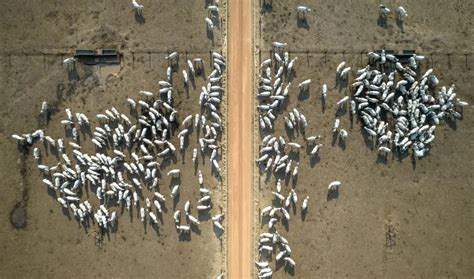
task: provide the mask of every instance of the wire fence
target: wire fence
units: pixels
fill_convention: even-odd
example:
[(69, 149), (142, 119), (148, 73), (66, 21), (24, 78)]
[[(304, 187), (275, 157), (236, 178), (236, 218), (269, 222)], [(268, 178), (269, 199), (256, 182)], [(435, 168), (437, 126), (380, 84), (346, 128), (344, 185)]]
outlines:
[[(343, 60), (347, 57), (353, 57), (358, 59), (361, 65), (363, 65), (363, 61), (368, 61), (367, 53), (370, 51), (376, 51), (374, 50), (363, 50), (358, 51), (350, 50), (347, 51), (343, 50), (314, 50), (309, 49), (305, 50), (291, 49), (285, 49), (288, 54), (305, 55), (309, 66), (310, 56), (313, 55), (320, 55), (324, 59), (324, 63), (326, 63), (330, 56), (342, 56)], [(470, 59), (474, 53), (466, 52), (461, 53), (452, 51), (441, 52), (439, 51), (435, 51), (433, 52), (418, 52), (415, 54), (424, 56), (430, 65), (434, 65), (436, 58), (442, 57), (447, 58), (448, 68), (451, 69), (452, 65), (451, 57), (455, 57), (462, 58), (465, 69), (470, 69), (469, 64)], [(262, 60), (262, 57), (266, 57), (270, 58), (274, 61), (274, 49), (270, 49), (266, 50), (259, 49), (258, 52), (259, 64)]]
[[(21, 52), (15, 51), (6, 51), (0, 52), (0, 57), (2, 57), (2, 63), (11, 66), (13, 65), (12, 59), (23, 57), (27, 60), (30, 57), (43, 57), (43, 61), (46, 66), (46, 57), (58, 57), (58, 65), (66, 57), (74, 56), (74, 50), (64, 49), (62, 50), (38, 51), (33, 50)], [(355, 57), (361, 61), (367, 60), (367, 52), (374, 50), (332, 50), (310, 49), (287, 49), (286, 51), (291, 55), (305, 55), (309, 65), (310, 55), (318, 55), (322, 56), (325, 62), (332, 56), (342, 56), (344, 60), (346, 57)], [(424, 55), (432, 66), (434, 61), (439, 57), (447, 58), (448, 68), (452, 68), (451, 58), (456, 56), (459, 64), (459, 57), (463, 58), (464, 68), (469, 69), (471, 58), (474, 54), (470, 52), (465, 52), (445, 51), (443, 52), (437, 51), (427, 52), (417, 53), (417, 55)], [(132, 62), (132, 67), (135, 67), (136, 57), (146, 55), (150, 65), (152, 60), (152, 55), (163, 55), (163, 57), (173, 52), (169, 50), (151, 49), (137, 49), (131, 50), (120, 51), (121, 58)], [(187, 60), (189, 56), (204, 55), (209, 56), (209, 62), (212, 63), (212, 52), (222, 53), (221, 49), (203, 50), (186, 50), (172, 49), (176, 51)], [(274, 49), (269, 49), (265, 50), (261, 48), (258, 50), (259, 64), (261, 61), (262, 57), (273, 57)]]
[[(218, 49), (204, 50), (185, 50), (173, 49), (172, 51), (168, 50), (152, 49), (137, 49), (131, 50), (120, 51), (119, 54), (123, 60), (130, 60), (134, 68), (137, 56), (148, 56), (147, 58), (150, 65), (152, 60), (152, 55), (163, 55), (163, 60), (168, 55), (175, 51), (177, 51), (186, 61), (189, 56), (209, 56), (209, 61), (212, 67), (212, 52), (219, 52), (222, 56), (222, 50)], [(62, 50), (38, 51), (33, 50), (20, 52), (18, 51), (8, 51), (0, 52), (0, 57), (5, 58), (1, 60), (6, 62), (7, 66), (13, 66), (12, 59), (23, 58), (27, 61), (29, 57), (43, 57), (43, 62), (45, 66), (47, 57), (58, 57), (58, 64), (62, 64), (63, 58), (74, 56), (75, 52), (74, 50), (68, 50), (64, 49)]]
[[(36, 50), (22, 51), (0, 51), (0, 56), (72, 56), (75, 54), (75, 50), (67, 49), (62, 49), (60, 50), (52, 50), (40, 51)], [(121, 55), (140, 54), (169, 54), (175, 51), (179, 53), (190, 54), (204, 54), (211, 53), (214, 51), (221, 53), (220, 49), (195, 50), (179, 49), (166, 50), (154, 49), (135, 49), (133, 50), (129, 50), (119, 51)]]

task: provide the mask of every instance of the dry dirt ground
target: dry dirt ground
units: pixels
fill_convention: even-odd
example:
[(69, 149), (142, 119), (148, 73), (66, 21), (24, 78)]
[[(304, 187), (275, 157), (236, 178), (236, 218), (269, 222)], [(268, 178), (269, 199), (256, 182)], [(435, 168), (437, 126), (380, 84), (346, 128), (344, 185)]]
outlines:
[[(212, 47), (218, 47), (222, 45), (219, 29), (214, 35), (214, 42), (205, 38), (209, 37), (204, 19), (207, 15), (206, 7), (211, 3), (207, 0), (194, 1), (178, 0), (153, 1), (145, 0), (139, 3), (144, 5), (143, 17), (135, 15), (131, 7), (131, 1), (113, 1), (109, 0), (91, 1), (84, 0), (78, 1), (71, 1), (66, 4), (62, 1), (49, 1), (45, 3), (37, 0), (31, 1), (22, 0), (13, 2), (1, 2), (0, 7), (2, 14), (0, 34), (2, 51), (15, 50), (25, 51), (32, 50), (46, 50), (60, 48), (68, 48), (73, 49), (77, 47), (120, 46), (129, 50), (140, 49), (181, 50), (208, 51)], [(17, 13), (18, 7), (22, 10), (21, 14)]]
[[(378, 8), (380, 1), (361, 0), (335, 1), (310, 0), (301, 2), (292, 0), (284, 1), (258, 0), (262, 3), (274, 3), (260, 10), (262, 22), (261, 33), (257, 34), (262, 40), (260, 46), (264, 49), (268, 50), (272, 41), (278, 40), (287, 42), (292, 50), (307, 50), (359, 52), (383, 47), (396, 49), (411, 48), (425, 52), (472, 52), (474, 48), (472, 44), (474, 37), (472, 12), (474, 8), (474, 2), (461, 0), (449, 1), (432, 0), (408, 1), (381, 1), (393, 11), (386, 22), (379, 19)], [(312, 9), (305, 21), (297, 21), (296, 9), (297, 5), (306, 5)], [(403, 25), (398, 22), (393, 12), (400, 5), (404, 6), (409, 14)]]
[[(181, 50), (178, 73), (185, 69), (184, 51), (188, 51), (188, 58), (202, 57), (206, 63), (206, 75), (210, 73), (209, 50), (221, 50), (221, 30), (215, 31), (214, 46), (206, 33), (204, 18), (207, 14), (204, 1), (144, 1), (144, 19), (134, 17), (129, 2), (103, 1), (76, 1), (65, 4), (59, 1), (45, 3), (38, 1), (4, 2), (0, 4), (1, 17), (0, 22), (0, 89), (1, 101), (0, 147), (2, 158), (0, 165), (1, 190), (0, 203), (0, 242), (2, 253), (0, 257), (0, 278), (62, 277), (66, 275), (78, 278), (94, 277), (189, 278), (211, 278), (221, 273), (225, 265), (225, 237), (219, 238), (207, 216), (200, 216), (203, 220), (199, 228), (192, 233), (190, 240), (180, 240), (175, 230), (172, 215), (173, 206), (167, 198), (167, 212), (163, 217), (163, 223), (157, 231), (148, 226), (144, 228), (135, 210), (130, 214), (120, 210), (118, 231), (109, 235), (97, 246), (95, 226), (86, 231), (74, 220), (63, 214), (59, 205), (48, 193), (31, 154), (22, 157), (10, 136), (14, 133), (26, 133), (42, 127), (53, 138), (64, 137), (64, 130), (59, 121), (65, 118), (64, 108), (69, 107), (75, 112), (84, 112), (94, 123), (96, 114), (113, 106), (129, 115), (126, 97), (138, 98), (138, 90), (158, 91), (158, 80), (165, 79), (167, 62), (162, 53), (129, 55), (133, 50)], [(61, 63), (63, 57), (51, 55), (31, 55), (39, 51), (71, 50), (77, 47), (109, 47), (119, 47), (124, 53), (122, 64), (118, 69), (77, 66), (77, 75), (69, 75)], [(192, 150), (197, 141), (196, 132), (189, 139), (189, 147), (184, 157), (177, 156), (176, 166), (182, 170), (182, 191), (178, 206), (180, 210), (188, 198), (196, 203), (199, 196), (197, 177), (191, 166)], [(175, 73), (175, 101), (180, 117), (199, 112), (198, 100), (200, 89), (206, 83), (203, 78), (196, 78), (196, 87), (186, 92), (183, 86), (181, 74)], [(205, 184), (214, 191), (212, 215), (226, 209), (223, 183), (211, 176), (209, 160), (200, 161), (199, 167), (203, 172)], [(10, 212), (17, 205), (26, 206), (27, 222), (25, 229), (14, 229), (10, 222)], [(49, 124), (45, 126), (37, 119), (42, 101), (48, 101), (53, 111)], [(169, 180), (165, 174), (160, 184), (161, 190), (169, 197)], [(45, 156), (45, 163), (51, 164), (56, 161), (53, 155)], [(87, 144), (85, 150), (91, 152), (93, 147)], [(14, 12), (19, 6), (23, 7), (21, 13)], [(18, 55), (17, 50), (30, 55)]]
[[(331, 131), (335, 118), (336, 102), (350, 92), (347, 87), (335, 88), (335, 68), (344, 59), (352, 69), (349, 77), (354, 78), (355, 70), (367, 64), (366, 56), (352, 53), (385, 47), (396, 49), (415, 49), (422, 53), (456, 53), (449, 57), (445, 55), (434, 55), (422, 63), (422, 71), (432, 67), (443, 85), (455, 83), (458, 96), (471, 104), (474, 100), (473, 90), (474, 58), (472, 54), (466, 57), (461, 53), (472, 52), (473, 28), (471, 15), (474, 11), (473, 3), (466, 1), (411, 1), (407, 3), (392, 1), (385, 2), (392, 10), (402, 3), (409, 13), (404, 33), (400, 32), (392, 15), (386, 28), (377, 25), (377, 1), (347, 1), (343, 2), (311, 1), (303, 2), (315, 10), (308, 17), (309, 29), (297, 27), (296, 12), (297, 1), (273, 1), (272, 9), (261, 14), (262, 30), (261, 49), (268, 50), (272, 41), (288, 42), (290, 49), (304, 52), (290, 55), (299, 57), (295, 67), (296, 75), (288, 103), (279, 118), (274, 134), (286, 136), (282, 118), (294, 107), (306, 115), (309, 123), (306, 135), (322, 134), (320, 158), (311, 164), (305, 147), (300, 154), (300, 169), (296, 190), (300, 201), (287, 230), (283, 227), (277, 228), (289, 241), (296, 264), (293, 274), (287, 273), (281, 266), (272, 278), (470, 278), (474, 276), (473, 204), (474, 192), (472, 188), (474, 112), (471, 105), (463, 110), (464, 120), (443, 124), (437, 128), (435, 141), (430, 155), (414, 164), (410, 158), (389, 157), (387, 161), (378, 160), (376, 152), (368, 147), (362, 136), (359, 121), (351, 120), (348, 113), (341, 117), (341, 127), (350, 132), (345, 147), (333, 140)], [(275, 178), (260, 177), (257, 209), (272, 204)], [(327, 185), (334, 180), (341, 180), (343, 185), (337, 199), (328, 201)], [(312, 79), (309, 96), (300, 100), (296, 84), (307, 78)], [(320, 91), (323, 83), (328, 85), (329, 91), (326, 111), (321, 110)], [(299, 206), (306, 194), (310, 197), (308, 214), (303, 221)], [(327, 56), (323, 53), (305, 53), (306, 49), (328, 51)], [(281, 190), (286, 194), (291, 187), (291, 182)], [(268, 52), (262, 52), (261, 61), (269, 57)], [(304, 144), (300, 134), (293, 140)], [(266, 225), (261, 225), (261, 232), (267, 231)], [(330, 54), (345, 50), (346, 54)]]

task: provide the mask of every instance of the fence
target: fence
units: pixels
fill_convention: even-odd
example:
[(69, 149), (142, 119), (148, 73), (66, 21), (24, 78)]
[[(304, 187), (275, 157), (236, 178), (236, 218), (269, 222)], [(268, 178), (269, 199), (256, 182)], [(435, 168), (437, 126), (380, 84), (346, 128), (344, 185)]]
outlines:
[[(14, 51), (6, 51), (0, 52), (0, 57), (7, 57), (7, 63), (10, 67), (12, 64), (11, 57), (25, 57), (26, 61), (30, 57), (35, 57), (42, 56), (44, 64), (46, 65), (46, 57), (50, 56), (59, 57), (58, 63), (62, 63), (62, 60), (66, 57), (74, 55), (74, 50), (64, 49), (63, 50), (41, 51), (28, 51), (24, 52)], [(356, 51), (352, 50), (348, 51), (340, 50), (331, 50), (309, 49), (304, 50), (300, 49), (288, 49), (289, 54), (306, 55), (309, 62), (309, 55), (323, 55), (325, 58), (333, 55), (342, 55), (345, 60), (345, 55), (350, 56), (359, 56), (361, 62), (369, 50), (360, 50)], [(465, 68), (468, 69), (471, 58), (474, 53), (466, 52), (462, 53), (456, 52), (436, 52), (424, 53), (416, 53), (419, 55), (423, 55), (430, 60), (431, 66), (436, 57), (447, 57), (448, 61), (448, 68), (451, 68), (451, 56), (464, 57)], [(132, 67), (135, 67), (135, 55), (148, 55), (148, 60), (150, 64), (152, 59), (152, 54), (168, 55), (172, 52), (168, 50), (150, 49), (137, 49), (135, 50), (120, 51), (124, 59), (131, 59), (132, 63)], [(218, 50), (175, 50), (172, 51), (177, 51), (187, 59), (188, 59), (188, 55), (209, 55), (209, 62), (212, 63), (212, 52), (215, 51), (222, 54), (222, 51)], [(258, 54), (260, 63), (262, 56), (268, 54), (268, 57), (273, 57), (273, 49), (265, 50), (259, 49)]]
[[(285, 49), (289, 54), (293, 54), (306, 55), (307, 62), (309, 62), (309, 55), (323, 55), (325, 64), (326, 62), (326, 57), (334, 55), (342, 55), (344, 60), (346, 55), (356, 57), (354, 56), (359, 56), (361, 63), (366, 56), (367, 58), (367, 53), (375, 50), (346, 51), (334, 50), (336, 51), (326, 50), (311, 50), (309, 49), (305, 50)], [(465, 69), (469, 69), (469, 59), (473, 54), (469, 52), (458, 53), (460, 52), (431, 52), (429, 53), (417, 53), (417, 55), (421, 55), (426, 57), (429, 61), (431, 65), (435, 64), (433, 62), (436, 57), (447, 57), (448, 63), (448, 68), (451, 69), (451, 57), (454, 56), (460, 57), (464, 57)], [(273, 59), (274, 49), (265, 50), (259, 49), (258, 52), (259, 64), (262, 60), (262, 55), (268, 54), (267, 58), (268, 57)]]
[[(66, 49), (61, 50), (43, 51), (28, 51), (24, 52), (16, 51), (6, 51), (0, 52), (0, 57), (6, 57), (8, 66), (12, 66), (12, 57), (24, 57), (27, 62), (29, 57), (43, 57), (43, 62), (46, 67), (46, 57), (51, 56), (58, 57), (58, 64), (62, 64), (63, 59), (67, 57), (71, 57), (75, 54), (74, 50)], [(150, 62), (151, 64), (152, 54), (160, 54), (164, 56), (169, 55), (172, 51), (167, 50), (151, 49), (138, 49), (134, 50), (119, 51), (123, 58), (127, 59), (131, 58), (132, 63), (132, 67), (135, 67), (135, 55), (148, 55), (149, 64)], [(173, 49), (173, 51), (177, 51), (182, 57), (183, 53), (186, 60), (188, 59), (188, 55), (209, 55), (209, 62), (212, 63), (212, 52), (217, 52), (222, 54), (222, 50), (185, 50)]]

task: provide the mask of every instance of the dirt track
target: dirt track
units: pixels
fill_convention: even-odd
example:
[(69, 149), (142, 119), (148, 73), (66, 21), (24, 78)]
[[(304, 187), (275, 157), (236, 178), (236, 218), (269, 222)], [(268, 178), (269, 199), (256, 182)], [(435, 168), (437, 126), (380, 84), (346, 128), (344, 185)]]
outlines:
[(229, 2), (229, 10), (228, 55), (229, 59), (228, 106), (228, 155), (228, 213), (228, 243), (229, 247), (228, 272), (229, 278), (249, 278), (251, 271), (251, 256), (252, 199), (252, 120), (252, 70), (253, 66), (252, 51), (252, 9), (251, 0)]

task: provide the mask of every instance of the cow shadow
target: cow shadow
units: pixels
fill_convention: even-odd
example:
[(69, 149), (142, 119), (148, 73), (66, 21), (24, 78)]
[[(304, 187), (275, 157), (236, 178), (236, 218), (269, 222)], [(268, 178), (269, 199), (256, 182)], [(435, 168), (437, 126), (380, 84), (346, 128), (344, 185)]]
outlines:
[(389, 28), (388, 27), (388, 20), (387, 16), (380, 12), (379, 15), (378, 19), (377, 20), (377, 25), (385, 29)]
[(68, 80), (70, 81), (79, 80), (80, 78), (80, 77), (77, 71), (75, 64), (74, 64), (72, 69), (69, 69), (68, 72)]
[(263, 2), (262, 4), (261, 11), (259, 11), (263, 14), (264, 13), (271, 13), (273, 10), (273, 0), (265, 0), (261, 1)]
[(335, 187), (334, 189), (329, 189), (327, 195), (327, 201), (336, 200), (338, 199), (339, 195), (339, 187)]
[(135, 20), (138, 24), (142, 25), (145, 24), (145, 20), (146, 21), (142, 14), (141, 14), (136, 11), (135, 12)]
[(311, 29), (310, 28), (308, 21), (306, 17), (298, 17), (297, 20), (297, 26), (298, 28), (302, 28), (307, 30)]
[(399, 28), (402, 33), (405, 33), (404, 25), (404, 21), (397, 16), (396, 20), (396, 24), (398, 28)]

